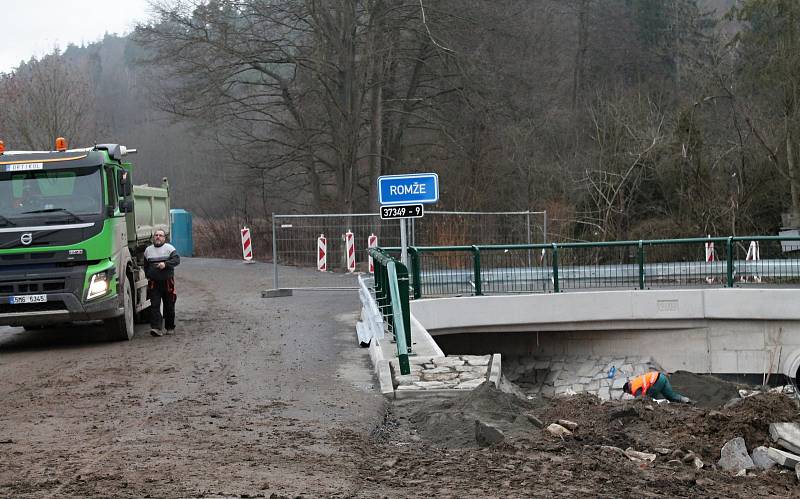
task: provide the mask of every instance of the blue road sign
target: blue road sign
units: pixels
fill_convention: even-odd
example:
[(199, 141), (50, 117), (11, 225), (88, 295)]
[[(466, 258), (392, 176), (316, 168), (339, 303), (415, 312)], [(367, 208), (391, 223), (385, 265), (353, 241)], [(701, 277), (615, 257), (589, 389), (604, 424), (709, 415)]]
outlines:
[(438, 179), (438, 175), (434, 173), (423, 173), (419, 174), (393, 175), (382, 176), (378, 178), (379, 200), (381, 205), (391, 205), (417, 203), (429, 204), (437, 202), (439, 197)]

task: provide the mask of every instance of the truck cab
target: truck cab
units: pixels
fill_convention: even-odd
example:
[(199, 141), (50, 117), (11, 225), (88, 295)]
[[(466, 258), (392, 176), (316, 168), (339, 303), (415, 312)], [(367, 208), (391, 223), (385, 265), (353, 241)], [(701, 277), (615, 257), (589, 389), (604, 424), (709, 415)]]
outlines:
[[(19, 151), (0, 154), (0, 325), (21, 326), (33, 328), (62, 323), (103, 320), (110, 339), (130, 339), (133, 335), (134, 316), (149, 307), (146, 295), (146, 280), (141, 266), (143, 251), (154, 228), (168, 229), (168, 221), (157, 227), (153, 223), (143, 223), (144, 231), (136, 222), (131, 164), (122, 160), (129, 150), (117, 144), (103, 144), (90, 148), (68, 150), (57, 143), (56, 151)], [(168, 197), (166, 189), (147, 188), (165, 201), (168, 215)], [(152, 221), (152, 205), (149, 212)]]

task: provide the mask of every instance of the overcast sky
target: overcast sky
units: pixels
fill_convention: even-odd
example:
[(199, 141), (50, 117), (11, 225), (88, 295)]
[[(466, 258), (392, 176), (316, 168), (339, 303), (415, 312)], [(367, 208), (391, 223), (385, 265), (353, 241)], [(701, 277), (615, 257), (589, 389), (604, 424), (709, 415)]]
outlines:
[(20, 61), (27, 61), (33, 56), (40, 57), (50, 52), (57, 46), (63, 50), (71, 43), (79, 45), (101, 40), (105, 33), (114, 34), (128, 34), (133, 28), (136, 22), (146, 19), (150, 13), (146, 0), (1, 0), (0, 4), (3, 14), (2, 42), (0, 40), (0, 72), (8, 72), (19, 65)]

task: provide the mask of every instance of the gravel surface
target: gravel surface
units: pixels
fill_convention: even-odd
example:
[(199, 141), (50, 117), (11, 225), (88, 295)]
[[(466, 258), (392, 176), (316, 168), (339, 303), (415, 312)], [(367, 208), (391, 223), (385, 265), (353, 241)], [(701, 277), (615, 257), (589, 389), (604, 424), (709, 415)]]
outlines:
[[(770, 421), (799, 421), (796, 403), (782, 394), (758, 395), (728, 408), (708, 409), (675, 404), (661, 406), (645, 401), (604, 403), (590, 395), (534, 404), (486, 385), (455, 400), (387, 404), (376, 390), (367, 351), (357, 347), (354, 329), (360, 307), (356, 291), (297, 291), (293, 297), (262, 299), (259, 292), (272, 286), (271, 264), (187, 258), (178, 269), (178, 335), (152, 338), (143, 324), (131, 342), (109, 343), (98, 340), (98, 327), (84, 325), (30, 332), (0, 327), (0, 497), (500, 497), (787, 497), (800, 495), (795, 472), (770, 471), (743, 477), (713, 469), (723, 443), (741, 435), (749, 450), (767, 442)], [(281, 267), (281, 286), (356, 286), (355, 277)], [(477, 419), (505, 432), (505, 442), (480, 449), (473, 438)], [(550, 424), (562, 418), (578, 423), (573, 436), (553, 437), (534, 423)], [(635, 463), (610, 447), (647, 452), (669, 449), (652, 463)], [(701, 470), (677, 460), (691, 451), (706, 464)]]

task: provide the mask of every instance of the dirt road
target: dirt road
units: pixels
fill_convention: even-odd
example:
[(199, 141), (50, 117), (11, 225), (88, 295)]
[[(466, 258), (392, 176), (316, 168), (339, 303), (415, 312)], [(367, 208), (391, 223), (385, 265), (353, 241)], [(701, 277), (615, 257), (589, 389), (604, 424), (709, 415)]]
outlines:
[[(259, 292), (272, 286), (271, 265), (208, 259), (185, 259), (178, 271), (178, 335), (153, 339), (142, 324), (131, 343), (107, 343), (95, 339), (97, 328), (84, 326), (28, 332), (15, 328), (0, 328), (0, 496), (104, 496), (157, 497), (276, 494), (291, 496), (302, 493), (347, 495), (359, 488), (357, 456), (341, 454), (339, 433), (368, 434), (384, 417), (383, 399), (375, 392), (367, 353), (355, 345), (354, 325), (359, 308), (357, 292), (305, 292), (289, 298), (262, 299)], [(281, 275), (284, 280), (307, 285), (354, 286), (354, 278), (289, 269)]]
[[(729, 438), (743, 435), (749, 448), (766, 443), (769, 421), (799, 419), (796, 405), (786, 397), (755, 397), (729, 409), (716, 410), (637, 403), (600, 404), (594, 397), (576, 397), (555, 403), (533, 404), (498, 391), (487, 391), (446, 403), (387, 405), (377, 393), (366, 350), (357, 348), (354, 331), (359, 305), (356, 292), (300, 292), (288, 298), (262, 299), (259, 292), (272, 286), (271, 265), (188, 258), (179, 268), (178, 335), (153, 339), (142, 325), (131, 343), (106, 343), (95, 339), (97, 331), (85, 326), (32, 332), (0, 327), (0, 497), (513, 497), (787, 497), (800, 495), (794, 473), (766, 472), (740, 478), (713, 468), (721, 445)], [(285, 268), (281, 281), (294, 285), (354, 286), (354, 277)], [(528, 413), (550, 422), (563, 417), (580, 424), (573, 437), (555, 438), (529, 423)], [(506, 442), (481, 450), (474, 442), (474, 419), (496, 425), (507, 433)], [(672, 453), (649, 464), (635, 463), (603, 446), (631, 447), (643, 452), (666, 446)], [(674, 461), (675, 453), (696, 452), (707, 465), (702, 470)]]

